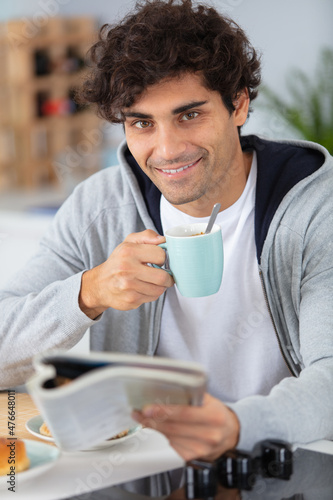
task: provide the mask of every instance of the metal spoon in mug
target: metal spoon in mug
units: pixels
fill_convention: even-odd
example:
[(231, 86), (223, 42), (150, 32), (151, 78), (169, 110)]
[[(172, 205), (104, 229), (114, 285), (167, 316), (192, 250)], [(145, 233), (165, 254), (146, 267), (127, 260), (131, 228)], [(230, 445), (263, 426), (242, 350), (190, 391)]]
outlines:
[(221, 205), (220, 203), (216, 203), (214, 206), (208, 222), (207, 229), (206, 227), (205, 234), (206, 234), (210, 233), (213, 226), (218, 213), (221, 207)]

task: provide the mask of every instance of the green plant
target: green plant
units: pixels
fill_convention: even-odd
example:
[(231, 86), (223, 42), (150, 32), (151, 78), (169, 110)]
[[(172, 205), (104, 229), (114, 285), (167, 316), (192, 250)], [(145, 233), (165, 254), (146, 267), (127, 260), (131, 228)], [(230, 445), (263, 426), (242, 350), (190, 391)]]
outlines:
[(285, 121), (288, 126), (300, 133), (301, 137), (307, 140), (316, 142), (326, 147), (329, 152), (333, 155), (333, 49), (326, 48), (321, 51), (318, 61), (316, 73), (314, 79), (309, 78), (304, 72), (299, 69), (293, 69), (287, 77), (286, 86), (289, 95), (284, 99), (266, 86), (261, 87), (262, 98), (261, 101), (261, 106), (269, 110), (274, 112)]

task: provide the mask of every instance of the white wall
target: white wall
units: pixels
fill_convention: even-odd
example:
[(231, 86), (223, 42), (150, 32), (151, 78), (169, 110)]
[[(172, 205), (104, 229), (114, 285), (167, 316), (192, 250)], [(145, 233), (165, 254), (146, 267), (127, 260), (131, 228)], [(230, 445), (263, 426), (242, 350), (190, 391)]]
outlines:
[[(286, 89), (286, 76), (290, 70), (297, 67), (310, 76), (315, 77), (317, 59), (320, 50), (324, 47), (333, 47), (333, 0), (248, 0), (231, 0), (227, 2), (220, 0), (215, 0), (213, 5), (217, 6), (228, 3), (233, 4), (229, 9), (230, 16), (244, 28), (253, 44), (262, 54), (262, 74), (263, 82), (282, 96)], [(292, 132), (288, 131), (274, 115), (269, 117), (255, 106), (256, 102), (254, 102), (254, 112), (243, 131), (250, 133), (259, 133), (275, 138), (279, 137), (292, 136)]]

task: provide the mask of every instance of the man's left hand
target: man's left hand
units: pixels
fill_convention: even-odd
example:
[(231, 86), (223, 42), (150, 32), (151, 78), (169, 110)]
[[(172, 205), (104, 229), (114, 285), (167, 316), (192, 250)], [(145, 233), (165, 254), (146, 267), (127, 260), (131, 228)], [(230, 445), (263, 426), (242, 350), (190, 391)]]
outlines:
[(149, 405), (140, 412), (133, 412), (133, 418), (146, 427), (150, 427), (164, 434), (168, 439), (170, 444), (183, 459), (187, 461), (199, 458), (207, 460), (214, 460), (228, 450), (236, 447), (239, 437), (240, 425), (236, 414), (220, 401), (209, 394), (205, 394), (202, 406), (162, 405)]

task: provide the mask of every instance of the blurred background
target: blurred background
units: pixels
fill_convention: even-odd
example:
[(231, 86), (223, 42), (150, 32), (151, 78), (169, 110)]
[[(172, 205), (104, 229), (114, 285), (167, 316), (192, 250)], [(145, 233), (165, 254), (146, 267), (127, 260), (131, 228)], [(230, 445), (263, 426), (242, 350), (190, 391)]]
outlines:
[[(73, 100), (73, 93), (85, 73), (85, 53), (95, 39), (97, 30), (103, 23), (115, 23), (136, 3), (132, 0), (1, 0), (0, 13), (0, 286), (24, 263), (35, 250), (39, 239), (59, 206), (71, 192), (77, 183), (93, 173), (116, 163), (116, 149), (123, 137), (122, 128), (105, 123), (91, 111), (80, 109)], [(304, 138), (320, 142), (333, 150), (333, 107), (332, 103), (333, 67), (333, 0), (207, 0), (206, 4), (212, 5), (235, 20), (246, 32), (255, 48), (262, 54), (263, 92), (253, 105), (253, 111), (242, 133), (254, 133), (274, 138)]]

